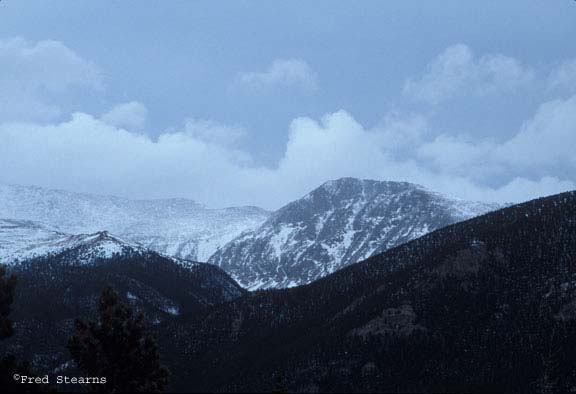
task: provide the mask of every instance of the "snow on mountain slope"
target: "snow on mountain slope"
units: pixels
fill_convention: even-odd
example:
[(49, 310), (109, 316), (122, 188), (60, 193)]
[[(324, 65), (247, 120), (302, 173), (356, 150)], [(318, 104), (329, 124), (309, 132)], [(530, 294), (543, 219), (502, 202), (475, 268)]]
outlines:
[(498, 208), (498, 206), (452, 199), (410, 183), (386, 182), (345, 178), (327, 182), (304, 197), (289, 204), (277, 211), (257, 229), (242, 234), (215, 253), (208, 262), (219, 266), (234, 277), (240, 284), (250, 289), (292, 286), (309, 283), (341, 268), (445, 226)]
[(182, 265), (187, 265), (189, 261), (207, 261), (221, 267), (244, 286), (252, 289), (276, 287), (289, 287), (310, 282), (343, 267), (452, 223), (472, 217), (493, 209), (498, 206), (451, 199), (418, 186), (406, 183), (371, 181), (346, 178), (328, 182), (301, 199), (291, 203), (272, 214), (255, 207), (209, 209), (189, 200), (179, 199), (157, 200), (132, 200), (113, 197), (81, 194), (35, 187), (0, 184), (0, 260), (19, 261), (84, 245), (87, 261), (99, 256), (104, 257), (127, 250), (149, 249), (171, 257)]
[(163, 254), (194, 261), (206, 261), (215, 250), (240, 234), (244, 231), (255, 228), (265, 221), (269, 215), (267, 211), (254, 207), (240, 207), (221, 209), (209, 209), (191, 200), (179, 199), (153, 200), (132, 200), (108, 196), (98, 196), (46, 189), (38, 187), (9, 185), (0, 183), (0, 218), (24, 221), (32, 221), (53, 231), (69, 234), (87, 234), (100, 232), (105, 230), (129, 242), (133, 242)]
[(0, 262), (4, 264), (13, 265), (33, 258), (57, 253), (76, 248), (80, 250), (77, 261), (78, 264), (90, 263), (96, 259), (103, 259), (110, 258), (115, 254), (122, 254), (128, 252), (142, 252), (146, 249), (138, 245), (119, 240), (106, 232), (100, 232), (89, 234), (72, 235), (59, 232), (34, 222), (14, 220), (0, 219)]

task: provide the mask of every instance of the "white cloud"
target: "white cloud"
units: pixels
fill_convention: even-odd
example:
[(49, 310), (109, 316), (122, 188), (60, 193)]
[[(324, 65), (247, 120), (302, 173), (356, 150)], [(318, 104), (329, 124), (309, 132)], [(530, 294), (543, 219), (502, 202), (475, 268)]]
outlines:
[(416, 152), (418, 159), (426, 163), (426, 166), (436, 171), (446, 171), (455, 174), (462, 175), (473, 174), (477, 177), (482, 177), (488, 172), (494, 170), (492, 166), (497, 165), (500, 169), (500, 163), (494, 163), (491, 159), (491, 155), (496, 145), (496, 141), (486, 140), (475, 141), (469, 137), (463, 136), (455, 136), (442, 134), (430, 141), (419, 145)]
[(98, 68), (78, 55), (58, 41), (46, 40), (32, 43), (20, 38), (0, 39), (0, 121), (29, 120), (45, 121), (53, 119), (60, 115), (60, 109), (55, 98), (76, 89), (87, 89), (91, 90), (103, 88), (102, 78)]
[(305, 61), (298, 59), (275, 59), (265, 72), (246, 72), (239, 74), (235, 81), (235, 85), (250, 91), (264, 91), (275, 88), (295, 88), (307, 91), (313, 91), (317, 89), (317, 79), (316, 75)]
[[(306, 184), (301, 189), (311, 189), (325, 180), (344, 176), (413, 182), (441, 192), (467, 199), (506, 202), (515, 202), (576, 188), (573, 182), (555, 177), (552, 169), (547, 169), (548, 175), (532, 176), (530, 172), (524, 171), (521, 162), (511, 169), (505, 158), (493, 155), (492, 150), (499, 147), (495, 141), (465, 142), (453, 138), (440, 145), (438, 139), (427, 141), (425, 124), (417, 117), (394, 121), (389, 120), (375, 130), (366, 130), (345, 111), (325, 116), (320, 123), (307, 118), (300, 119), (293, 122), (286, 153), (277, 170), (277, 175), (289, 185)], [(393, 143), (405, 137), (404, 124), (419, 125), (423, 132), (412, 138), (404, 146)], [(474, 176), (477, 173), (500, 177), (503, 181), (500, 186), (492, 187), (485, 181), (491, 177)], [(422, 152), (435, 153), (423, 160)], [(395, 154), (400, 147), (406, 153), (401, 156)]]
[[(429, 142), (421, 144), (417, 151), (417, 156), (424, 166), (438, 172), (467, 177), (477, 183), (495, 179), (514, 179), (507, 188), (502, 189), (502, 194), (522, 196), (524, 192), (533, 197), (532, 191), (542, 188), (546, 190), (557, 190), (575, 187), (571, 181), (559, 180), (556, 175), (560, 172), (567, 174), (576, 174), (576, 159), (573, 148), (576, 144), (576, 96), (563, 100), (556, 100), (545, 103), (540, 106), (533, 117), (527, 121), (517, 133), (510, 138), (502, 141), (481, 139), (477, 140), (461, 136), (441, 135)], [(528, 175), (531, 179), (542, 177), (542, 182), (536, 183), (521, 178)]]
[(102, 120), (110, 125), (131, 130), (140, 130), (145, 127), (148, 115), (148, 109), (140, 102), (133, 101), (131, 102), (123, 103), (116, 106), (102, 116)]
[[(290, 125), (285, 152), (274, 167), (259, 166), (237, 143), (247, 133), (243, 128), (201, 119), (187, 119), (181, 130), (162, 133), (155, 139), (133, 132), (143, 130), (149, 113), (143, 104), (135, 101), (119, 104), (99, 118), (83, 113), (75, 113), (66, 121), (55, 120), (61, 109), (48, 98), (76, 88), (96, 90), (103, 87), (98, 69), (58, 42), (48, 41), (30, 44), (20, 39), (0, 41), (0, 66), (5, 66), (6, 73), (0, 76), (0, 181), (29, 184), (95, 193), (117, 194), (132, 197), (189, 197), (213, 206), (248, 204), (274, 208), (299, 197), (327, 180), (345, 176), (414, 182), (438, 191), (468, 199), (503, 201), (518, 201), (575, 188), (570, 176), (576, 173), (576, 159), (572, 151), (576, 143), (576, 96), (542, 104), (533, 116), (511, 137), (504, 139), (484, 139), (471, 136), (433, 133), (427, 119), (417, 114), (389, 113), (376, 127), (366, 128), (345, 111), (330, 113), (318, 120), (305, 117), (295, 119)], [(467, 46), (457, 45), (449, 48), (431, 63), (427, 74), (420, 79), (407, 81), (404, 93), (414, 98), (435, 103), (463, 94), (482, 96), (516, 90), (533, 82), (533, 72), (513, 59), (500, 55), (475, 56)], [(236, 81), (245, 88), (258, 90), (285, 87), (313, 90), (317, 86), (315, 74), (301, 60), (277, 60), (264, 73), (245, 73)], [(553, 75), (570, 75), (567, 70)]]
[(500, 188), (493, 191), (489, 189), (485, 194), (485, 199), (489, 199), (506, 202), (516, 202), (539, 197), (551, 195), (567, 191), (576, 189), (575, 183), (568, 180), (561, 180), (554, 176), (545, 176), (539, 179), (534, 180), (518, 177), (516, 177)]
[(576, 95), (564, 100), (555, 100), (542, 104), (533, 118), (526, 122), (519, 133), (499, 147), (495, 153), (499, 159), (511, 166), (520, 167), (525, 169), (538, 170), (546, 169), (551, 171), (560, 167), (576, 170), (576, 156), (573, 151), (576, 146)]
[(564, 90), (569, 91), (576, 91), (576, 59), (564, 62), (558, 67), (552, 71), (549, 77), (548, 81), (548, 85), (550, 89)]
[[(275, 168), (255, 165), (249, 154), (233, 147), (236, 129), (205, 121), (191, 121), (180, 131), (161, 134), (156, 140), (119, 128), (86, 114), (77, 113), (68, 121), (52, 125), (25, 123), (0, 124), (0, 155), (1, 181), (32, 184), (96, 193), (107, 193), (135, 197), (189, 197), (213, 206), (247, 204), (275, 208), (306, 193), (326, 180), (347, 176), (419, 183), (431, 189), (468, 199), (503, 201), (518, 201), (575, 188), (572, 181), (555, 176), (552, 161), (544, 161), (539, 175), (526, 170), (526, 164), (521, 157), (509, 156), (509, 149), (524, 149), (526, 138), (551, 132), (559, 122), (567, 121), (566, 130), (576, 125), (576, 119), (566, 117), (576, 98), (544, 105), (532, 120), (511, 139), (500, 143), (493, 141), (467, 141), (462, 138), (429, 138), (425, 121), (416, 116), (389, 116), (375, 129), (366, 129), (345, 111), (328, 114), (318, 121), (308, 118), (294, 119), (289, 130), (289, 138), (284, 155)], [(500, 179), (499, 186), (491, 186), (476, 173)], [(572, 136), (562, 132), (552, 135), (570, 146)], [(419, 128), (418, 132), (406, 135), (410, 125)], [(568, 163), (572, 171), (576, 168), (574, 161)]]
[(208, 143), (211, 143), (223, 146), (231, 146), (247, 134), (242, 127), (225, 125), (211, 120), (197, 119), (186, 119), (184, 131), (191, 137)]
[(34, 184), (88, 192), (118, 194), (128, 196), (187, 196), (210, 202), (213, 197), (216, 204), (226, 201), (217, 193), (224, 191), (227, 185), (235, 185), (236, 181), (231, 177), (241, 171), (244, 157), (231, 150), (196, 139), (185, 132), (164, 133), (155, 141), (144, 135), (132, 133), (110, 125), (87, 114), (77, 113), (68, 121), (52, 125), (42, 125), (27, 123), (0, 124), (0, 166), (2, 170), (2, 180), (6, 182)]
[(420, 79), (408, 79), (405, 83), (403, 91), (404, 95), (413, 99), (435, 104), (460, 95), (471, 94), (475, 96), (484, 96), (492, 94), (513, 92), (532, 83), (535, 75), (531, 69), (522, 65), (519, 61), (513, 58), (499, 54), (476, 57), (468, 46), (461, 44), (450, 46), (435, 58), (428, 66), (426, 73)]

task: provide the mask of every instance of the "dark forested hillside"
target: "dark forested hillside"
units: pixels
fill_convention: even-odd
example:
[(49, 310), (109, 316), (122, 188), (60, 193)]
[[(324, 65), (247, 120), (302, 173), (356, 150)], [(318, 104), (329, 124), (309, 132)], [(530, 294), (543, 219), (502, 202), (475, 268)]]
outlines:
[(272, 390), (338, 392), (378, 391), (383, 392), (536, 392), (572, 391), (576, 389), (576, 255), (576, 193), (567, 193), (511, 207), (442, 229), (338, 272), (309, 285), (298, 288), (257, 292), (213, 308), (202, 314), (181, 316), (163, 323), (161, 343), (173, 373), (173, 389), (203, 391), (268, 391)]
[(18, 278), (12, 317), (15, 328), (14, 336), (2, 344), (9, 351), (31, 360), (39, 371), (50, 373), (57, 367), (71, 359), (66, 347), (68, 337), (73, 333), (74, 319), (81, 317), (93, 317), (97, 300), (102, 290), (110, 286), (125, 300), (138, 311), (143, 312), (149, 322), (155, 326), (165, 319), (188, 313), (196, 314), (210, 306), (239, 297), (246, 292), (220, 269), (214, 266), (198, 263), (191, 263), (185, 268), (180, 264), (152, 252), (132, 251), (125, 249), (123, 254), (115, 254), (110, 258), (96, 260), (88, 264), (77, 264), (81, 255), (84, 259), (89, 251), (83, 246), (62, 253), (40, 258), (15, 266), (11, 270)]
[(89, 251), (77, 249), (11, 267), (19, 277), (12, 317), (15, 335), (1, 344), (3, 348), (31, 361), (36, 370), (53, 374), (57, 367), (73, 368), (66, 345), (75, 317), (91, 317), (97, 296), (108, 285), (116, 289), (122, 298), (144, 313), (158, 335), (160, 358), (171, 370), (170, 390), (196, 391), (405, 392), (564, 392), (576, 389), (576, 241), (576, 193), (567, 193), (514, 206), (441, 229), (302, 287), (246, 293), (218, 267), (196, 263), (187, 268), (154, 253), (136, 250), (104, 259), (85, 260)]

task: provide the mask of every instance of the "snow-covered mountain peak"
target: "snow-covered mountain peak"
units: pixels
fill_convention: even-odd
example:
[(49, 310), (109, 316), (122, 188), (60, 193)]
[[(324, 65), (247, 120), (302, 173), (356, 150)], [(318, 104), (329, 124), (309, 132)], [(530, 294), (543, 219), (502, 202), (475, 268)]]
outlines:
[(376, 193), (381, 194), (386, 194), (397, 193), (403, 190), (411, 190), (421, 188), (420, 186), (405, 182), (383, 181), (346, 177), (328, 181), (323, 184), (306, 195), (302, 199), (310, 200), (326, 198), (339, 200), (352, 198), (356, 198), (360, 195), (368, 197)]
[(122, 254), (128, 251), (135, 252), (141, 252), (145, 250), (142, 246), (121, 240), (111, 235), (106, 230), (90, 234), (78, 234), (72, 235), (57, 231), (46, 226), (35, 222), (9, 219), (0, 219), (0, 261), (5, 264), (16, 264), (33, 258), (50, 254), (57, 254), (67, 250), (78, 248), (82, 250), (78, 259), (78, 264), (90, 262), (97, 258), (109, 258), (116, 254)]
[(256, 227), (266, 220), (270, 213), (257, 207), (236, 207), (221, 209), (210, 209), (194, 201), (180, 198), (145, 200), (133, 200), (110, 196), (93, 195), (41, 188), (34, 186), (20, 186), (0, 183), (0, 218), (31, 221), (55, 231), (70, 234), (91, 234), (105, 230), (125, 241), (136, 243), (163, 254), (196, 261), (206, 261), (215, 250), (245, 231)]
[(327, 181), (311, 192), (312, 193), (324, 190), (333, 194), (336, 194), (339, 190), (368, 188), (373, 187), (378, 187), (382, 188), (389, 187), (421, 188), (419, 185), (407, 182), (387, 181), (381, 181), (369, 179), (363, 179), (351, 177), (343, 177)]
[(110, 235), (106, 230), (92, 234), (80, 235), (72, 236), (69, 244), (65, 250), (74, 250), (76, 255), (74, 260), (70, 263), (78, 265), (89, 264), (101, 259), (109, 259), (117, 255), (121, 255), (146, 252), (146, 249), (139, 245), (122, 241), (119, 239)]
[(132, 200), (115, 197), (89, 195), (35, 187), (0, 184), (0, 224), (0, 260), (12, 263), (43, 255), (74, 249), (76, 254), (70, 259), (83, 263), (110, 257), (117, 253), (139, 253), (152, 250), (185, 266), (195, 265), (189, 261), (207, 261), (221, 267), (247, 288), (287, 287), (310, 282), (343, 267), (442, 227), (496, 209), (500, 206), (453, 199), (411, 183), (343, 178), (327, 182), (301, 198), (288, 204), (271, 214), (257, 207), (234, 207), (222, 209), (209, 209), (194, 201), (178, 198), (159, 200)]
[(209, 262), (220, 266), (232, 275), (241, 284), (252, 289), (272, 287), (287, 287), (310, 282), (343, 267), (447, 225), (498, 208), (491, 205), (462, 201), (431, 192), (420, 186), (410, 183), (343, 178), (325, 183), (302, 198), (292, 202), (276, 211), (258, 229), (244, 233), (219, 250), (210, 258)]

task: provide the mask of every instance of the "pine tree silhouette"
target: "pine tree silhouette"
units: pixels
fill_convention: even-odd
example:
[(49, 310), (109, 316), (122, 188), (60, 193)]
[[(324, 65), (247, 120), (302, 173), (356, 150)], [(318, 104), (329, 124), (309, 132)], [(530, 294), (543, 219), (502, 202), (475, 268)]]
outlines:
[(288, 389), (287, 389), (285, 384), (284, 377), (281, 371), (276, 373), (275, 380), (275, 386), (273, 390), (272, 389), (272, 393), (288, 393)]
[[(18, 376), (37, 376), (31, 370), (29, 363), (25, 362), (20, 362), (12, 355), (2, 355), (0, 358), (0, 392), (43, 392), (48, 391), (53, 392), (53, 388), (38, 384), (24, 384), (15, 378)], [(12, 310), (12, 304), (14, 300), (14, 294), (17, 281), (15, 276), (6, 277), (6, 268), (0, 264), (0, 339), (5, 340), (13, 335), (13, 327), (9, 315)]]
[(16, 284), (16, 277), (13, 275), (8, 278), (5, 278), (6, 272), (6, 268), (0, 265), (0, 339), (4, 339), (10, 337), (13, 332), (12, 324), (8, 317), (11, 311), (11, 306), (14, 299), (14, 292)]
[(160, 364), (156, 341), (150, 332), (146, 330), (144, 317), (141, 313), (135, 317), (131, 308), (119, 300), (118, 294), (108, 287), (101, 295), (98, 304), (99, 322), (86, 322), (82, 320), (75, 320), (75, 333), (69, 340), (68, 348), (77, 364), (87, 375), (94, 377), (106, 377), (106, 384), (90, 385), (94, 390), (106, 392), (163, 392), (168, 382), (169, 371)]

